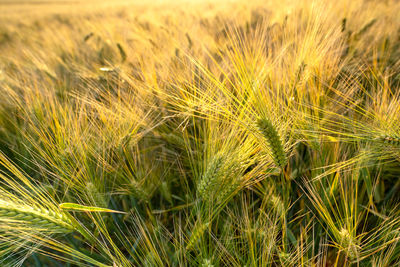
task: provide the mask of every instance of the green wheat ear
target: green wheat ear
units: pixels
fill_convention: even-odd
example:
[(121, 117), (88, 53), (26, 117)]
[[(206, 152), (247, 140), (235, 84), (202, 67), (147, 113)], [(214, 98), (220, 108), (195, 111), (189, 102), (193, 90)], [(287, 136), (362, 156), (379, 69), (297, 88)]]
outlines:
[(201, 265), (201, 267), (214, 267), (214, 265), (213, 265), (211, 260), (209, 259), (204, 259)]
[(104, 194), (100, 193), (98, 189), (96, 187), (94, 183), (90, 182), (87, 185), (86, 189), (89, 196), (96, 206), (102, 207), (104, 208), (108, 206), (108, 204)]
[(59, 212), (59, 213), (42, 208), (43, 209), (36, 209), (32, 207), (28, 206), (20, 206), (10, 202), (0, 200), (0, 220), (5, 220), (11, 223), (17, 223), (22, 226), (36, 229), (49, 232), (56, 233), (68, 233), (74, 231), (75, 228), (74, 225), (63, 213)]
[(359, 254), (359, 250), (360, 248), (358, 244), (356, 239), (350, 235), (350, 233), (344, 228), (339, 231), (339, 243), (342, 248), (343, 248), (346, 255), (350, 260), (354, 260), (358, 258)]
[(206, 170), (202, 176), (197, 186), (197, 192), (199, 195), (203, 200), (207, 200), (210, 196), (211, 193), (216, 186), (218, 181), (218, 177), (219, 171), (221, 168), (223, 164), (223, 157), (220, 155), (216, 155), (210, 162), (208, 165)]
[(205, 231), (208, 227), (210, 224), (208, 221), (207, 223), (201, 224), (196, 225), (188, 241), (186, 248), (186, 250), (190, 250), (193, 249), (194, 245), (196, 245), (196, 244), (203, 235)]
[(145, 189), (142, 184), (141, 184), (135, 180), (131, 180), (130, 183), (129, 187), (129, 191), (133, 196), (135, 198), (140, 201), (142, 201), (146, 203), (148, 203), (150, 199), (150, 195), (149, 194)]
[(385, 144), (393, 146), (397, 146), (400, 147), (400, 137), (395, 135), (383, 135), (376, 137), (376, 141), (377, 140)]
[(257, 121), (257, 125), (259, 129), (263, 135), (266, 139), (272, 152), (273, 159), (276, 165), (280, 167), (284, 167), (287, 163), (287, 157), (285, 152), (283, 146), (281, 139), (276, 129), (273, 125), (269, 119), (265, 118), (264, 119), (260, 119)]
[(279, 218), (284, 218), (286, 213), (284, 204), (279, 196), (272, 194), (269, 199), (268, 205), (276, 214)]

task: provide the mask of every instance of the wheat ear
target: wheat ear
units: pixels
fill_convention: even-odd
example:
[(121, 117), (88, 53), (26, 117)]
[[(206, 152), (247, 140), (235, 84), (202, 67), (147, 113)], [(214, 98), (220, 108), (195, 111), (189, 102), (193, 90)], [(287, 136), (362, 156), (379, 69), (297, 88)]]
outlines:
[(220, 170), (223, 164), (223, 159), (222, 157), (218, 155), (213, 158), (201, 178), (197, 186), (197, 191), (200, 197), (204, 200), (208, 199), (210, 195), (210, 191), (215, 187), (217, 183), (219, 170)]
[(194, 246), (199, 240), (202, 236), (204, 232), (208, 227), (210, 223), (204, 223), (206, 224), (202, 224), (195, 226), (195, 228), (192, 233), (187, 244), (186, 249), (187, 250), (191, 250)]
[(148, 193), (140, 183), (135, 180), (131, 180), (130, 183), (130, 192), (137, 200), (142, 201), (146, 203), (149, 202), (150, 198), (150, 197)]
[(273, 159), (276, 165), (280, 167), (284, 167), (286, 165), (287, 161), (287, 157), (285, 152), (283, 146), (281, 139), (277, 131), (269, 119), (265, 118), (263, 119), (259, 119), (257, 123), (259, 129), (263, 135), (266, 139), (272, 152)]
[(347, 257), (351, 260), (357, 259), (359, 255), (359, 246), (356, 239), (351, 236), (347, 229), (344, 228), (339, 231), (339, 242), (341, 247), (343, 248), (345, 253)]
[(376, 138), (376, 139), (386, 144), (393, 146), (399, 146), (400, 148), (400, 137), (393, 135), (383, 135)]
[(10, 223), (19, 223), (29, 228), (34, 228), (39, 230), (46, 231), (54, 233), (68, 233), (74, 231), (75, 228), (72, 222), (61, 212), (57, 212), (49, 210), (42, 208), (35, 208), (28, 206), (22, 206), (6, 201), (0, 201), (0, 220), (6, 221)]

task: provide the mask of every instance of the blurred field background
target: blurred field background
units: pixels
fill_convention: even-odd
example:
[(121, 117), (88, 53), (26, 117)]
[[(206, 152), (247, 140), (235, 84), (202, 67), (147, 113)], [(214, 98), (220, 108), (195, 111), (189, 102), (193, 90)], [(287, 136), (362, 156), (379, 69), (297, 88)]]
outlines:
[(400, 2), (393, 0), (316, 1), (254, 0), (193, 1), (188, 0), (124, 1), (75, 0), (25, 1), (0, 0), (0, 266), (203, 266), (400, 266), (400, 260), (400, 95)]

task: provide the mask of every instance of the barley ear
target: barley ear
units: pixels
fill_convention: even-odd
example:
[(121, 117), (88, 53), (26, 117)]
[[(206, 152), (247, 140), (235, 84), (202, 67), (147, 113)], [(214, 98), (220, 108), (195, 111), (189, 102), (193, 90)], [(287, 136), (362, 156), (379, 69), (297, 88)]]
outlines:
[(91, 201), (97, 206), (102, 207), (104, 208), (108, 206), (107, 200), (104, 194), (101, 193), (96, 187), (94, 183), (90, 182), (87, 185), (86, 190), (87, 188), (87, 193)]
[(186, 247), (186, 250), (190, 250), (193, 249), (194, 245), (196, 245), (196, 244), (203, 235), (205, 231), (208, 227), (210, 223), (209, 222), (207, 223), (198, 225), (198, 224), (195, 226), (194, 230), (193, 230)]
[(61, 212), (52, 211), (42, 208), (41, 209), (28, 206), (22, 206), (6, 201), (0, 201), (0, 220), (4, 220), (8, 223), (28, 228), (33, 228), (40, 231), (54, 233), (68, 233), (74, 231), (75, 228), (73, 223), (69, 219), (66, 215)]
[(400, 137), (399, 137), (395, 135), (382, 135), (375, 138), (375, 139), (386, 145), (394, 146), (396, 147), (400, 147)]
[(214, 189), (217, 184), (218, 177), (219, 171), (221, 168), (223, 164), (223, 158), (219, 155), (214, 157), (208, 165), (206, 170), (202, 176), (197, 186), (197, 192), (200, 197), (204, 200), (206, 200), (210, 197), (212, 189)]
[(287, 157), (283, 147), (283, 144), (279, 135), (276, 129), (273, 125), (269, 119), (265, 118), (263, 119), (259, 119), (257, 123), (257, 125), (260, 131), (266, 139), (268, 143), (271, 150), (273, 159), (276, 165), (282, 168), (287, 164)]
[(129, 189), (130, 189), (129, 191), (137, 200), (142, 201), (146, 203), (149, 202), (150, 198), (149, 194), (140, 183), (135, 180), (131, 180), (130, 182)]
[(339, 243), (346, 255), (350, 260), (354, 260), (358, 258), (359, 254), (359, 246), (357, 240), (349, 233), (347, 229), (344, 228), (339, 231)]
[(214, 265), (213, 265), (211, 260), (209, 259), (204, 259), (201, 265), (201, 267), (214, 267)]

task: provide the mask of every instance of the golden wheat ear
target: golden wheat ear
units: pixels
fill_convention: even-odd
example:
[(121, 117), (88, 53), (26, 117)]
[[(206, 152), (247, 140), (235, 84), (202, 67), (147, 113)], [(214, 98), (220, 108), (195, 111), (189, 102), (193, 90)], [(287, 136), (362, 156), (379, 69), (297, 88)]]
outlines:
[(257, 121), (257, 125), (260, 131), (265, 138), (271, 150), (273, 159), (276, 165), (282, 168), (287, 164), (287, 158), (286, 154), (284, 150), (283, 144), (278, 132), (270, 120), (266, 118), (262, 118)]

